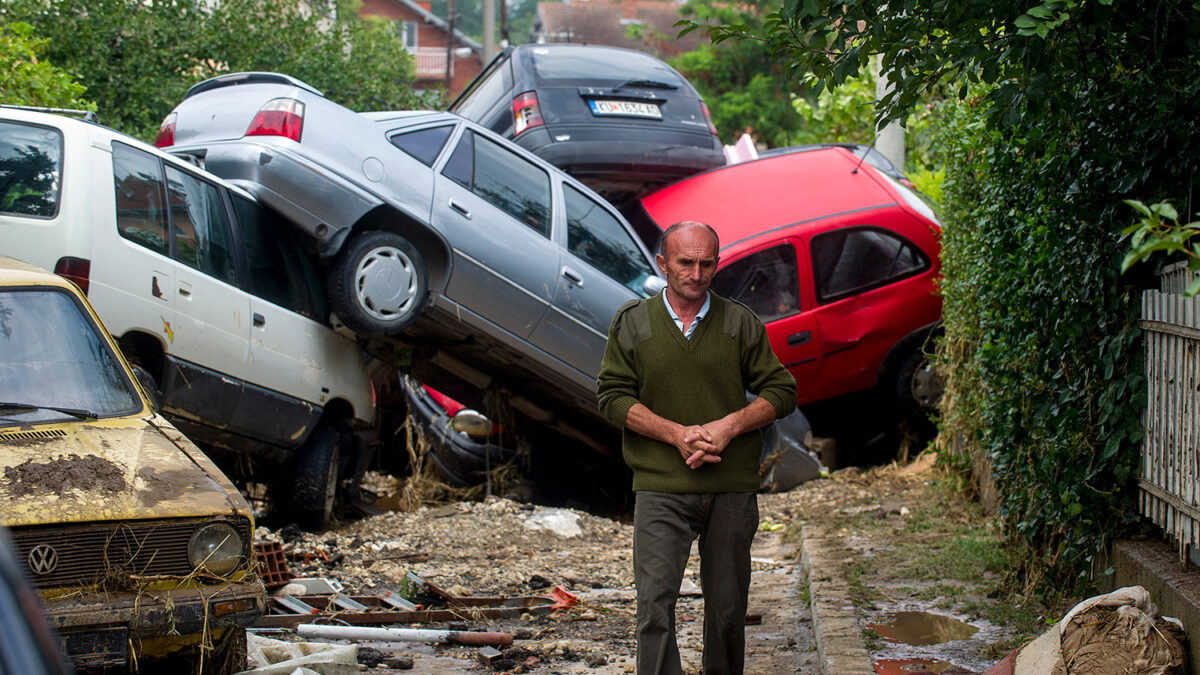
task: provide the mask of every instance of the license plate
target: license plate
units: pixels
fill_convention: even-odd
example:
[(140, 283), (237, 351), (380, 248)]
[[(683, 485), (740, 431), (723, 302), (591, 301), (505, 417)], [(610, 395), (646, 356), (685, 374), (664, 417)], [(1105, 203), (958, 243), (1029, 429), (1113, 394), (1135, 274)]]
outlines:
[(614, 100), (590, 100), (589, 105), (594, 115), (606, 115), (629, 116), (662, 119), (662, 114), (657, 104), (632, 101)]

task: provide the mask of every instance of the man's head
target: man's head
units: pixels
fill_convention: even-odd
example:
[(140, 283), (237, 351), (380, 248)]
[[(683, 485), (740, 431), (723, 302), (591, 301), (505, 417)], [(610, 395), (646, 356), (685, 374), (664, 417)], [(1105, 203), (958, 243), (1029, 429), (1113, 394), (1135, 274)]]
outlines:
[(668, 292), (680, 300), (692, 302), (703, 299), (715, 274), (719, 257), (719, 236), (709, 225), (692, 221), (681, 221), (670, 226), (664, 233), (660, 241), (660, 251), (656, 258), (658, 266), (667, 278)]

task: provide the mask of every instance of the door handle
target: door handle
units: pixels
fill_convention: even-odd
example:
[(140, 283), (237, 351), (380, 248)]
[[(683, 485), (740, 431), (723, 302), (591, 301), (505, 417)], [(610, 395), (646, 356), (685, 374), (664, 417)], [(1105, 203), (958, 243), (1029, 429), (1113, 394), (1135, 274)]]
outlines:
[(265, 325), (265, 317), (260, 313), (255, 312), (252, 317), (253, 325), (256, 327), (261, 327)]
[(454, 210), (458, 212), (465, 217), (469, 219), (471, 218), (471, 214), (469, 209), (455, 201), (452, 197), (448, 201), (448, 205)]
[(810, 331), (803, 331), (792, 334), (787, 337), (787, 347), (796, 347), (810, 342), (812, 337)]
[(179, 295), (186, 297), (190, 297), (192, 295), (191, 284), (180, 282), (178, 290)]
[(569, 267), (562, 267), (562, 276), (566, 278), (570, 284), (582, 287), (584, 283), (584, 278)]

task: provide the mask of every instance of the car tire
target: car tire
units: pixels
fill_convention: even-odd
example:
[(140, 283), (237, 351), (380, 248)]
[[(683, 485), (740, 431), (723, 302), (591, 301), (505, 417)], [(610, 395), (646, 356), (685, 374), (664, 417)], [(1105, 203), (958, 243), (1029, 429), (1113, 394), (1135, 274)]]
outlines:
[(334, 429), (324, 426), (316, 428), (298, 451), (291, 508), (293, 514), (299, 525), (308, 530), (318, 530), (328, 526), (333, 516), (337, 494), (341, 435)]
[(333, 264), (327, 282), (327, 293), (331, 307), (343, 324), (354, 332), (365, 335), (393, 336), (399, 334), (415, 320), (423, 307), (427, 292), (427, 275), (423, 259), (416, 247), (399, 235), (384, 231), (373, 231), (354, 238), (346, 243)]
[(894, 385), (894, 393), (901, 408), (905, 413), (934, 412), (938, 410), (944, 387), (943, 379), (933, 359), (920, 348), (914, 350), (907, 356), (898, 369)]

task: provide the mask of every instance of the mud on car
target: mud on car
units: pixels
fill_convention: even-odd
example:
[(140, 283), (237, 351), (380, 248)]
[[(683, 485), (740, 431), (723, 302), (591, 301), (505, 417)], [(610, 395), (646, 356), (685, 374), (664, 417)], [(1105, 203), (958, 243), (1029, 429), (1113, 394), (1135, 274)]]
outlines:
[(154, 411), (123, 356), (78, 288), (61, 277), (0, 255), (0, 468), (1, 524), (9, 528), (18, 554), (43, 601), (46, 615), (77, 667), (130, 666), (161, 658), (185, 660), (190, 668), (203, 660), (213, 672), (234, 672), (244, 667), (244, 629), (264, 613), (265, 589), (253, 570), (251, 511), (235, 487), (193, 443)]

